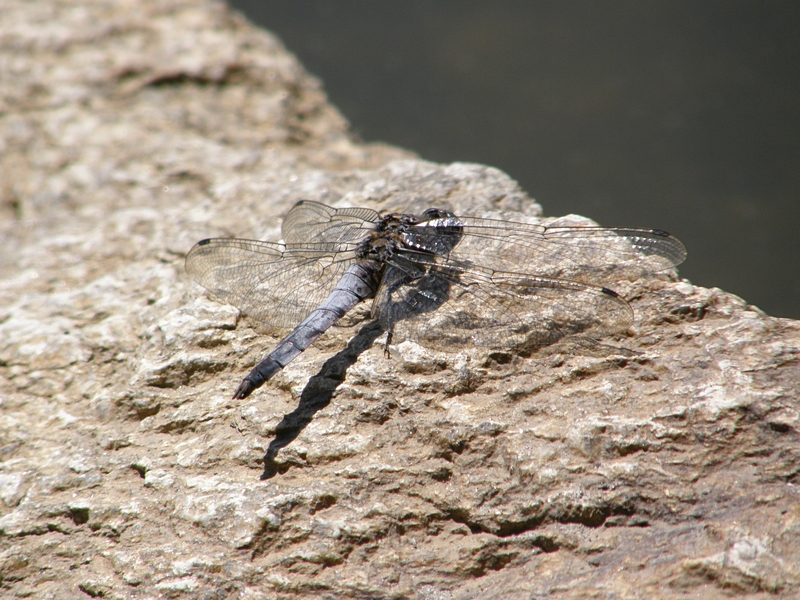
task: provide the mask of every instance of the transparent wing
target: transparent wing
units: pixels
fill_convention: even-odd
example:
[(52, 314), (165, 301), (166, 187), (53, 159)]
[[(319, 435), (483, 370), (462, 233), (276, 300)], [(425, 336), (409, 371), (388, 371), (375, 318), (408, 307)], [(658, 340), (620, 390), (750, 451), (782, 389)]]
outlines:
[(412, 338), (426, 346), (446, 350), (470, 344), (499, 348), (540, 346), (552, 343), (567, 335), (581, 333), (600, 336), (625, 330), (633, 324), (633, 313), (627, 302), (610, 289), (571, 281), (553, 279), (525, 273), (500, 272), (438, 257), (433, 265), (430, 258), (420, 254), (417, 262), (404, 258), (392, 261), (376, 298), (375, 309), (384, 327), (393, 333), (393, 342)]
[[(628, 228), (578, 227), (554, 227), (471, 217), (456, 217), (451, 221), (459, 226), (443, 226), (443, 219), (433, 219), (413, 227), (404, 237), (409, 245), (435, 252), (442, 247), (452, 248), (449, 254), (453, 259), (477, 264), (487, 268), (501, 271), (534, 273), (541, 277), (587, 283), (605, 284), (624, 279), (632, 279), (671, 268), (681, 263), (686, 258), (686, 250), (681, 242), (667, 233), (659, 230)], [(451, 242), (443, 242), (449, 236)]]
[(204, 240), (195, 245), (186, 257), (186, 270), (193, 279), (219, 298), (233, 305), (265, 325), (267, 329), (280, 330), (292, 329), (314, 310), (332, 291), (346, 270), (354, 261), (355, 244), (335, 244), (337, 252), (331, 250), (332, 244), (280, 244), (250, 240), (217, 238)]
[(282, 237), (287, 244), (296, 243), (335, 243), (359, 241), (375, 228), (375, 223), (380, 220), (379, 212), (366, 208), (350, 208), (336, 209), (317, 202), (303, 200), (294, 205), (285, 218), (282, 225)]

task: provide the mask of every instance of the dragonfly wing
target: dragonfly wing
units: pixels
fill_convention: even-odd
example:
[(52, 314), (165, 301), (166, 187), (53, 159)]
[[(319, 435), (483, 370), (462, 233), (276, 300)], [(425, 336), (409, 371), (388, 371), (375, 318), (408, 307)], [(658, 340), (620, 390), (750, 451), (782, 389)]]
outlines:
[(410, 246), (441, 254), (440, 248), (451, 248), (447, 253), (452, 259), (468, 262), (499, 271), (534, 273), (544, 278), (561, 279), (586, 283), (609, 283), (623, 279), (630, 279), (666, 270), (685, 260), (686, 252), (681, 242), (665, 232), (657, 230), (626, 228), (578, 227), (556, 227), (470, 217), (452, 217), (452, 219), (436, 219), (418, 224), (403, 236)]
[(334, 244), (338, 243), (359, 241), (375, 229), (375, 223), (380, 220), (380, 215), (376, 211), (366, 208), (348, 208), (336, 209), (318, 202), (303, 200), (294, 205), (285, 218), (282, 225), (282, 233), (284, 240), (287, 244), (296, 243), (304, 244), (311, 243)]
[(567, 335), (579, 333), (600, 336), (625, 330), (633, 324), (633, 313), (627, 302), (610, 289), (577, 282), (547, 278), (525, 273), (501, 272), (449, 260), (444, 264), (419, 265), (404, 258), (393, 262), (376, 297), (376, 310), (383, 326), (393, 333), (393, 340), (415, 339), (426, 346), (446, 350), (473, 344), (495, 348), (548, 345)]
[(335, 287), (347, 269), (355, 260), (354, 245), (338, 244), (336, 252), (331, 251), (330, 244), (279, 244), (261, 241), (226, 238), (206, 239), (195, 245), (186, 257), (186, 270), (193, 279), (219, 298), (235, 306), (270, 329), (279, 331), (293, 328), (324, 301)]

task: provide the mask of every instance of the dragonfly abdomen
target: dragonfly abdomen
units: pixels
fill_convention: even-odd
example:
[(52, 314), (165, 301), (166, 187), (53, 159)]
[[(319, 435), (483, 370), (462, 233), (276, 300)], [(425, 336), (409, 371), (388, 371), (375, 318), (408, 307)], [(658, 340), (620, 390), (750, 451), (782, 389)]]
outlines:
[(350, 266), (326, 300), (284, 338), (270, 354), (266, 357), (244, 378), (234, 394), (234, 399), (244, 399), (253, 391), (262, 385), (306, 349), (327, 330), (360, 302), (374, 296), (380, 281), (380, 268), (376, 263), (369, 261), (355, 263)]

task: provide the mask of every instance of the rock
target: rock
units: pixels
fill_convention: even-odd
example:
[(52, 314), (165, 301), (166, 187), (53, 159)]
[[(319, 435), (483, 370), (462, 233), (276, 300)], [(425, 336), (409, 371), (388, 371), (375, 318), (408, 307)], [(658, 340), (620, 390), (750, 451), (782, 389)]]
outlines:
[(672, 275), (619, 282), (615, 289), (632, 302), (638, 321), (630, 333), (590, 347), (567, 340), (527, 356), (471, 350), (449, 355), (404, 342), (387, 361), (375, 327), (337, 327), (245, 402), (229, 399), (241, 378), (276, 340), (192, 283), (183, 270), (183, 255), (202, 237), (226, 235), (278, 240), (280, 218), (297, 199), (413, 212), (434, 205), (469, 214), (538, 221), (542, 210), (500, 170), (480, 165), (428, 163), (393, 147), (356, 141), (321, 89), (274, 37), (253, 27), (222, 4), (200, 0), (183, 3), (10, 1), (4, 4), (0, 38), (0, 402), (0, 575), (8, 597), (64, 598), (233, 597), (426, 597), (451, 598), (616, 595), (622, 597), (794, 596), (800, 593), (799, 323), (765, 315), (739, 298), (679, 281)]

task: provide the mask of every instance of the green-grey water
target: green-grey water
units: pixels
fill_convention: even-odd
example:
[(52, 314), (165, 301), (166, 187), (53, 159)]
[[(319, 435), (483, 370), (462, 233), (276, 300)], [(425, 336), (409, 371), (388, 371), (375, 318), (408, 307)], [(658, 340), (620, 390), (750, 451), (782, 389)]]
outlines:
[(311, 72), (321, 77), (329, 95), (363, 139), (384, 141), (414, 150), (427, 159), (444, 162), (471, 161), (494, 165), (507, 172), (543, 205), (546, 215), (581, 213), (605, 225), (627, 225), (664, 228), (684, 240), (690, 256), (679, 272), (697, 285), (722, 287), (773, 315), (800, 318), (800, 40), (800, 3), (769, 1), (630, 1), (603, 3), (585, 1), (501, 2), (421, 0), (269, 0), (236, 0), (230, 3), (258, 24), (278, 34)]

